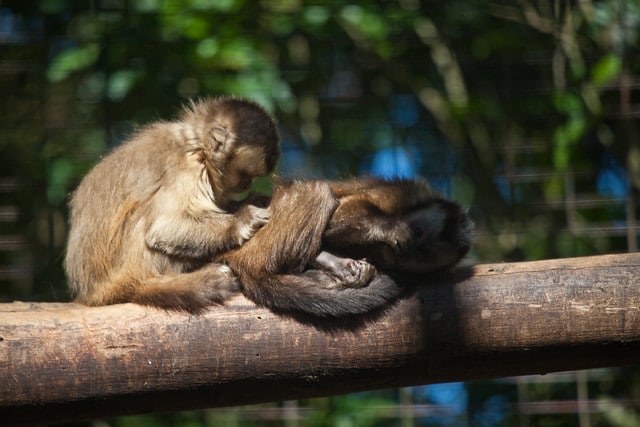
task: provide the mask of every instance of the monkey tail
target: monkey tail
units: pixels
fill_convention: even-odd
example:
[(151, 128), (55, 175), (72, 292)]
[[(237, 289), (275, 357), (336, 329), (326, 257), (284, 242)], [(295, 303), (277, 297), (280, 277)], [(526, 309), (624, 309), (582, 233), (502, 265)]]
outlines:
[(403, 287), (399, 285), (390, 277), (384, 274), (377, 274), (367, 286), (356, 288), (346, 288), (330, 287), (335, 283), (333, 278), (326, 272), (319, 270), (310, 270), (300, 274), (280, 274), (256, 278), (249, 275), (244, 275), (240, 278), (242, 290), (245, 296), (260, 305), (265, 306), (277, 312), (296, 313), (302, 313), (321, 318), (340, 318), (365, 314), (387, 306), (401, 295)]

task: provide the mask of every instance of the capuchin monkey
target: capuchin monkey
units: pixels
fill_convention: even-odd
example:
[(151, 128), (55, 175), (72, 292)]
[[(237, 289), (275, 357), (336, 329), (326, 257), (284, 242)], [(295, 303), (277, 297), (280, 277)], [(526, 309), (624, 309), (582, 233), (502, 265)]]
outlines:
[(254, 102), (239, 98), (217, 98), (198, 101), (185, 108), (175, 121), (154, 123), (143, 128), (99, 162), (82, 181), (71, 199), (70, 231), (64, 266), (77, 301), (91, 306), (128, 302), (196, 313), (213, 304), (219, 304), (240, 291), (258, 304), (279, 311), (300, 312), (319, 317), (341, 317), (360, 314), (388, 305), (403, 289), (378, 269), (427, 272), (453, 266), (467, 251), (471, 241), (471, 222), (456, 203), (439, 198), (421, 182), (367, 179), (338, 182), (315, 181), (278, 183), (269, 206), (268, 199), (253, 194), (241, 202), (234, 201), (236, 194), (248, 190), (254, 177), (271, 173), (280, 155), (278, 134), (272, 117)]
[[(243, 245), (220, 255), (217, 259), (228, 265), (239, 277), (243, 294), (257, 303), (277, 311), (309, 314), (316, 317), (340, 317), (363, 314), (384, 307), (397, 298), (404, 290), (386, 272), (427, 273), (445, 269), (457, 263), (469, 250), (472, 240), (472, 223), (463, 209), (456, 203), (438, 196), (422, 181), (366, 178), (331, 182), (322, 181), (282, 182), (276, 185), (271, 205), (272, 214), (268, 223)], [(336, 279), (350, 272), (358, 279), (340, 282)]]
[(220, 303), (239, 291), (237, 279), (227, 265), (210, 263), (214, 255), (240, 246), (269, 220), (269, 210), (250, 199), (242, 203), (234, 202), (234, 195), (248, 190), (254, 177), (268, 175), (273, 170), (280, 155), (279, 136), (273, 119), (261, 106), (246, 99), (227, 97), (195, 101), (183, 109), (176, 121), (153, 123), (137, 131), (133, 136), (102, 159), (84, 178), (72, 196), (70, 203), (70, 228), (64, 265), (70, 287), (78, 302), (93, 306), (129, 302), (180, 310), (195, 311), (215, 303)]
[(334, 181), (329, 184), (339, 200), (339, 206), (332, 216), (323, 237), (323, 249), (346, 256), (365, 258), (382, 270), (424, 274), (444, 269), (457, 263), (469, 251), (473, 238), (473, 223), (459, 204), (442, 197), (423, 180), (394, 179), (390, 180), (369, 177), (344, 181)]

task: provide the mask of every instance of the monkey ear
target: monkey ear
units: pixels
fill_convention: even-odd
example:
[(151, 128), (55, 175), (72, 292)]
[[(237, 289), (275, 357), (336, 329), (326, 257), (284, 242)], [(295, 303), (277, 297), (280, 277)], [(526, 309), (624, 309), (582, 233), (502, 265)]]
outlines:
[(226, 151), (230, 149), (230, 146), (235, 138), (234, 133), (227, 127), (219, 123), (215, 123), (211, 130), (211, 135), (212, 149), (215, 151)]

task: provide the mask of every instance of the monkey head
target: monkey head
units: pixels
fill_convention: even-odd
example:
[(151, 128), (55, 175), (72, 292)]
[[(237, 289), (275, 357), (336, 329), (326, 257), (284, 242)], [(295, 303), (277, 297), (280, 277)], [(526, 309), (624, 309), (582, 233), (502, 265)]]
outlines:
[(427, 205), (404, 215), (403, 219), (409, 226), (412, 236), (406, 249), (396, 256), (396, 267), (404, 271), (419, 273), (427, 273), (439, 270), (453, 265), (467, 254), (471, 246), (473, 238), (473, 223), (458, 203), (444, 198), (436, 198)]
[(255, 177), (265, 176), (272, 172), (280, 156), (280, 140), (276, 125), (272, 116), (256, 103), (247, 99), (231, 97), (196, 100), (183, 110), (181, 121), (187, 130), (185, 139), (193, 141), (192, 147), (205, 167), (216, 202), (222, 206), (229, 201), (229, 197), (249, 189)]

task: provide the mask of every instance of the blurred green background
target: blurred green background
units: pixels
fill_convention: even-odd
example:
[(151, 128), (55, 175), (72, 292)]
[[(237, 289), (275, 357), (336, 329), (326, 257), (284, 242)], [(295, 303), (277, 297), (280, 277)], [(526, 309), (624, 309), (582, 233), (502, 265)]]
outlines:
[[(640, 180), (640, 0), (516, 0), (382, 1), (112, 0), (76, 2), (68, 0), (17, 0), (0, 2), (0, 300), (68, 301), (61, 265), (66, 232), (66, 199), (85, 172), (108, 150), (121, 142), (139, 124), (172, 117), (188, 97), (232, 93), (256, 99), (278, 116), (284, 150), (279, 173), (301, 177), (346, 177), (359, 174), (426, 176), (437, 189), (467, 206), (478, 227), (472, 261), (527, 260), (638, 251), (637, 209)], [(640, 369), (612, 368), (532, 377), (418, 387), (247, 407), (100, 420), (82, 425), (107, 426), (640, 426)]]

